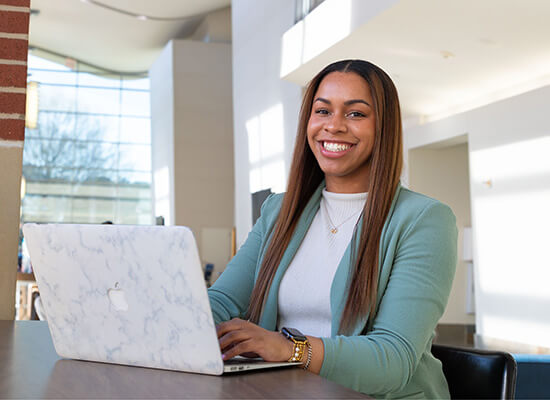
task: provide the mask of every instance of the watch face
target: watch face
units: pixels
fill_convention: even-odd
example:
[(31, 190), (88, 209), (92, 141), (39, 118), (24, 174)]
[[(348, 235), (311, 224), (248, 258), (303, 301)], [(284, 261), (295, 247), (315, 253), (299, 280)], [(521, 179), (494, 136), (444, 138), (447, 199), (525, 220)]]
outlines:
[(307, 339), (300, 331), (294, 328), (291, 328), (283, 327), (281, 331), (283, 334), (290, 338), (292, 338), (298, 341), (306, 341)]

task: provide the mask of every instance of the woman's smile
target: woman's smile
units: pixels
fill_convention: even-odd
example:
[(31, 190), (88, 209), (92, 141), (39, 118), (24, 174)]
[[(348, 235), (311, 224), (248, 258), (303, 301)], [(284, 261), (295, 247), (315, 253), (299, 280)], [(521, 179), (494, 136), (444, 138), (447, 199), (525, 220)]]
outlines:
[(325, 140), (325, 141), (316, 142), (320, 145), (320, 151), (323, 156), (331, 158), (337, 158), (345, 156), (349, 152), (353, 149), (354, 144), (344, 142), (332, 141)]

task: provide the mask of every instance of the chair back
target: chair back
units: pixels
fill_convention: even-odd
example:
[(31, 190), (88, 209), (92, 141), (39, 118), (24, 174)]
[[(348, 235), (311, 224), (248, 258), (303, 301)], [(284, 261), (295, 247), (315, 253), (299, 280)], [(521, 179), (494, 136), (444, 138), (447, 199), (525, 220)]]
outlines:
[(432, 354), (441, 361), (444, 374), (447, 380), (452, 399), (513, 399), (515, 394), (516, 372), (517, 368), (515, 360), (510, 354), (505, 352), (470, 349), (432, 344)]

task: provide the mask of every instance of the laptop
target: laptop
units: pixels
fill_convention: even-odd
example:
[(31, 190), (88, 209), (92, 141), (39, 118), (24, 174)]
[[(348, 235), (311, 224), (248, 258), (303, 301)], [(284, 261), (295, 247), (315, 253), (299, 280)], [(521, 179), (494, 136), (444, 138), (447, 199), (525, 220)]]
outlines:
[(100, 362), (217, 375), (229, 372), (288, 366), (296, 364), (284, 362), (274, 363), (256, 359), (229, 360), (223, 363), (197, 248), (192, 232), (185, 227), (109, 225), (25, 224), (23, 230), (55, 349), (59, 357)]

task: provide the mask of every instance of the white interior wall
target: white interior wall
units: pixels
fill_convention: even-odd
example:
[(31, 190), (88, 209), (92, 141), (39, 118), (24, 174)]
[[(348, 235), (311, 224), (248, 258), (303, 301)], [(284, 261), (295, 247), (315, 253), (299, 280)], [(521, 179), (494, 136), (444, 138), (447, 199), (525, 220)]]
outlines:
[(235, 221), (238, 247), (243, 243), (252, 225), (251, 193), (260, 190), (270, 188), (277, 193), (285, 190), (296, 130), (301, 99), (301, 87), (280, 79), (281, 51), (281, 37), (294, 23), (295, 0), (266, 1), (244, 0), (232, 0), (233, 83), (234, 133), (235, 159)]
[(434, 149), (425, 147), (413, 149), (409, 152), (409, 176), (411, 189), (437, 199), (451, 207), (457, 219), (458, 237), (458, 256), (456, 272), (447, 307), (439, 323), (456, 324), (471, 324), (475, 323), (474, 315), (466, 313), (467, 275), (467, 265), (463, 258), (463, 228), (471, 226), (468, 149), (468, 145), (465, 143), (456, 145)]
[(476, 333), (489, 337), (515, 342), (550, 347), (550, 292), (548, 288), (550, 269), (547, 252), (550, 221), (550, 156), (550, 120), (548, 116), (548, 100), (550, 96), (550, 85), (539, 89), (460, 114), (424, 125), (407, 129), (405, 136), (405, 149), (411, 149), (468, 133), (469, 142), (470, 186), (472, 216), (476, 301)]
[(150, 71), (151, 84), (153, 168), (155, 208), (156, 215), (165, 215), (167, 224), (183, 225), (191, 228), (195, 236), (203, 263), (210, 262), (215, 264), (215, 276), (224, 269), (230, 258), (231, 234), (234, 218), (234, 198), (231, 61), (231, 44), (190, 40), (175, 40), (169, 43)]

